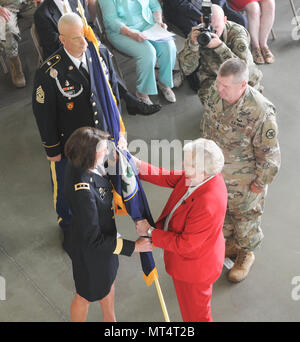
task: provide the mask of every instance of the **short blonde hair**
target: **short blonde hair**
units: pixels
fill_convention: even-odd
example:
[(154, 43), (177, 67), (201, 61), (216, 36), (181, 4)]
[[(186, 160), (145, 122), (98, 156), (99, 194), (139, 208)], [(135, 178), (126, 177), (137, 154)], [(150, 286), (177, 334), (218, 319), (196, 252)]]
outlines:
[[(198, 139), (188, 143), (184, 146), (183, 151), (192, 153), (192, 161), (193, 165), (197, 170), (201, 167), (208, 176), (212, 176), (217, 174), (221, 172), (223, 168), (224, 164), (224, 157), (222, 151), (218, 145), (214, 141), (202, 138)], [(203, 161), (200, 164), (199, 161)]]
[(65, 25), (82, 25), (83, 27), (83, 22), (81, 17), (77, 14), (73, 12), (74, 13), (69, 13), (62, 15), (58, 22), (58, 30), (60, 34), (61, 34)]

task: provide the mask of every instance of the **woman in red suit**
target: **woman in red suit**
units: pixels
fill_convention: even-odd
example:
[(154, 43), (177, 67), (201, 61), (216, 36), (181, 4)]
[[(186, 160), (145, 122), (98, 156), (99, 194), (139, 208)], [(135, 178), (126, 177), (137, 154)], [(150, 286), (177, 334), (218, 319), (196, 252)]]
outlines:
[(248, 20), (248, 27), (251, 38), (252, 44), (252, 52), (254, 61), (256, 64), (273, 63), (275, 59), (267, 44), (268, 37), (270, 33), (273, 26), (275, 15), (275, 0), (230, 0), (230, 3), (233, 9), (237, 11), (245, 10), (247, 14)]
[(227, 203), (227, 190), (221, 173), (224, 163), (224, 158), (221, 150), (212, 140), (199, 139), (184, 146), (184, 171), (167, 171), (137, 160), (136, 162), (141, 179), (163, 187), (169, 187), (174, 189), (170, 196), (165, 207), (154, 228), (150, 227), (147, 221), (139, 221), (137, 228), (138, 234), (152, 236), (153, 244), (158, 247), (164, 249), (164, 256), (166, 271), (173, 279), (183, 321), (189, 322), (212, 321), (211, 309), (212, 284), (219, 278), (224, 263), (225, 245), (222, 231)]

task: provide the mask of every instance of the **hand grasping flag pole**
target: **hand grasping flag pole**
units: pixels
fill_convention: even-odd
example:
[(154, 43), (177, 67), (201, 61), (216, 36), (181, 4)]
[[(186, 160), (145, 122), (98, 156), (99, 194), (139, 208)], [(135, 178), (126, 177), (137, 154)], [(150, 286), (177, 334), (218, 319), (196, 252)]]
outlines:
[[(92, 29), (87, 23), (81, 3), (78, 0), (78, 11), (82, 18), (84, 26), (84, 34), (88, 41), (89, 48), (93, 62), (93, 68), (94, 78), (101, 81), (96, 83), (97, 94), (101, 102), (105, 120), (110, 134), (114, 143), (114, 146), (118, 154), (118, 159), (115, 171), (111, 178), (114, 188), (114, 193), (115, 211), (117, 215), (124, 215), (129, 214), (134, 221), (147, 219), (150, 225), (154, 227), (154, 222), (136, 169), (135, 164), (129, 152), (121, 151), (116, 147), (120, 137), (125, 135), (125, 128), (113, 93), (109, 82), (103, 70), (102, 61), (99, 51), (99, 47), (97, 39)], [(140, 256), (144, 280), (149, 287), (155, 281), (156, 288), (166, 323), (170, 321), (158, 279), (158, 274), (153, 257), (152, 252), (142, 252)]]

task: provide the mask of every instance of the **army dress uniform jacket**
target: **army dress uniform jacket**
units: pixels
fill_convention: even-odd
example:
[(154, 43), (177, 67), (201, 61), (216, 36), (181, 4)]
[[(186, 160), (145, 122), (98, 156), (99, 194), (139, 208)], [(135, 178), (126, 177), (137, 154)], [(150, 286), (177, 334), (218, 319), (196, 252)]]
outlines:
[(199, 95), (203, 103), (202, 96), (206, 94), (208, 89), (216, 79), (219, 68), (223, 62), (231, 58), (239, 58), (247, 64), (249, 69), (249, 84), (255, 87), (259, 87), (259, 83), (262, 78), (262, 72), (255, 66), (251, 52), (249, 48), (250, 42), (250, 36), (247, 30), (242, 26), (233, 22), (227, 21), (221, 38), (222, 44), (215, 49), (203, 47), (199, 47), (199, 45), (193, 45), (190, 40), (190, 36), (185, 41), (184, 49), (178, 55), (180, 66), (185, 75), (189, 75), (195, 71), (199, 66), (201, 87), (200, 90)]
[(107, 176), (102, 176), (90, 171), (84, 171), (74, 167), (69, 161), (66, 167), (64, 186), (64, 196), (72, 212), (72, 220), (70, 228), (65, 236), (65, 242), (68, 246), (68, 252), (72, 260), (73, 274), (76, 290), (79, 295), (91, 302), (102, 299), (108, 294), (116, 276), (119, 264), (118, 259), (118, 254), (129, 256), (133, 253), (135, 246), (135, 242), (116, 237), (117, 233), (112, 202), (113, 198), (112, 190), (112, 186)]
[[(86, 51), (86, 59), (89, 70), (89, 81), (84, 75), (73, 63), (62, 46), (38, 69), (35, 76), (32, 102), (33, 106), (33, 110), (42, 140), (42, 144), (45, 149), (47, 156), (52, 157), (63, 153), (65, 143), (71, 134), (78, 128), (86, 126), (93, 127), (107, 131), (107, 128), (103, 117), (102, 104), (99, 99), (95, 90), (95, 80), (92, 73), (93, 63), (88, 47)], [(117, 75), (114, 69), (110, 54), (104, 46), (100, 45), (100, 53), (106, 66), (106, 72), (118, 104), (120, 103), (117, 80)]]

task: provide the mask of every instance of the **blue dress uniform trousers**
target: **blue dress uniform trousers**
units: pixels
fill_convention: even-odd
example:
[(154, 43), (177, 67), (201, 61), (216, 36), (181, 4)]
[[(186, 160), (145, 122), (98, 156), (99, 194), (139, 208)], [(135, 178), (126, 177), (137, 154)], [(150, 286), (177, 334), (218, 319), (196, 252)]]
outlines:
[[(51, 179), (53, 186), (54, 205), (57, 213), (60, 226), (64, 229), (70, 224), (71, 214), (67, 204), (65, 203), (63, 194), (63, 180), (66, 161), (64, 155), (64, 147), (65, 143), (71, 134), (78, 128), (86, 126), (93, 127), (103, 130), (107, 130), (102, 110), (102, 106), (95, 90), (95, 80), (92, 73), (93, 63), (88, 48), (86, 52), (86, 58), (89, 70), (90, 80), (88, 81), (85, 77), (73, 63), (66, 53), (62, 46), (38, 69), (35, 76), (32, 102), (33, 106), (33, 110), (42, 140), (42, 144), (48, 157), (53, 157), (61, 154), (63, 159), (59, 162), (52, 162), (50, 166), (51, 172)], [(119, 105), (120, 102), (118, 90), (117, 75), (113, 67), (112, 61), (109, 53), (105, 47), (101, 46), (100, 53), (106, 66), (106, 73), (109, 78), (112, 89)]]
[(64, 156), (59, 162), (50, 162), (50, 173), (52, 188), (54, 208), (58, 216), (57, 221), (61, 228), (64, 230), (68, 229), (71, 222), (72, 213), (68, 206), (64, 200), (63, 196), (64, 178), (64, 173), (67, 160)]

